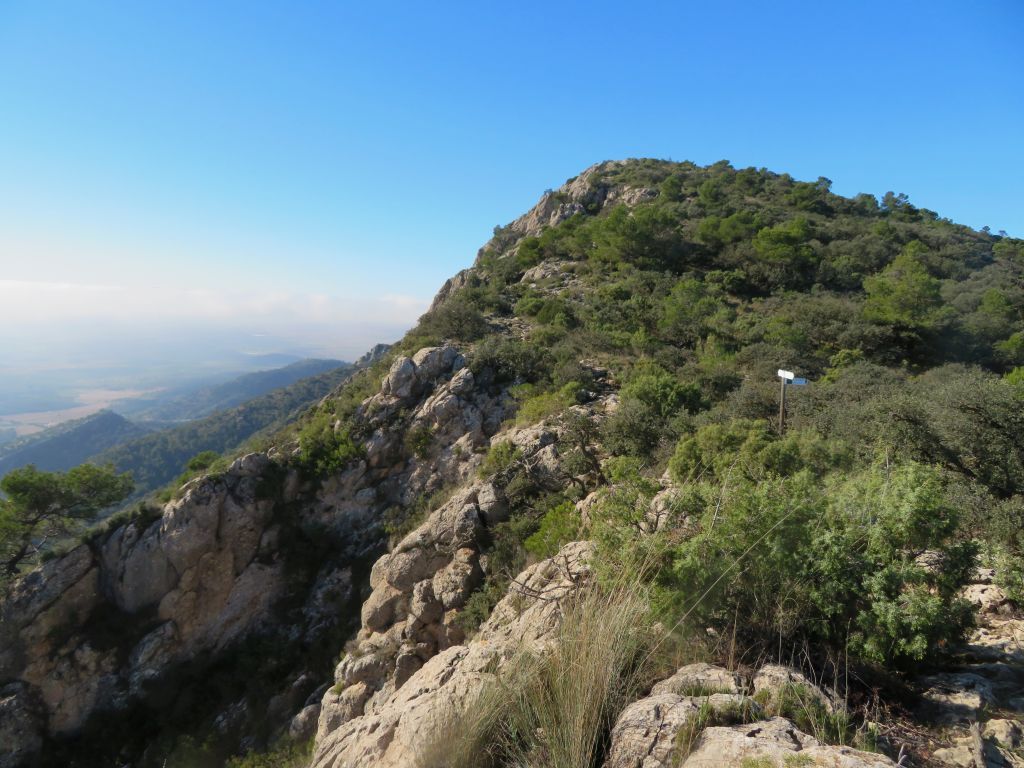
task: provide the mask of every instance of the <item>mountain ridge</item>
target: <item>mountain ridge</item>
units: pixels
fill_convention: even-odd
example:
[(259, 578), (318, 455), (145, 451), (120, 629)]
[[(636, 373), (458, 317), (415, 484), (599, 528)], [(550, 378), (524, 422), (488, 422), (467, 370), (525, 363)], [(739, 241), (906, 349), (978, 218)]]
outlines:
[(165, 422), (195, 420), (216, 411), (233, 407), (245, 401), (305, 378), (350, 365), (344, 361), (329, 359), (306, 358), (281, 367), (241, 374), (227, 381), (195, 388), (183, 394), (161, 399), (150, 405), (144, 402), (128, 401), (115, 405), (113, 409), (136, 420)]
[[(243, 749), (313, 739), (312, 765), (428, 766), (437, 740), (449, 765), (464, 742), (482, 757), (547, 759), (543, 737), (566, 724), (517, 720), (514, 710), (493, 710), (523, 741), (459, 731), (495, 692), (488, 680), (524, 687), (509, 659), (543, 672), (568, 644), (575, 609), (608, 588), (608, 569), (636, 578), (631, 594), (650, 597), (660, 615), (638, 609), (630, 638), (669, 647), (698, 607), (691, 643), (719, 665), (714, 638), (728, 637), (752, 659), (771, 659), (779, 639), (827, 659), (841, 625), (841, 648), (859, 676), (885, 672), (957, 721), (956, 709), (940, 692), (960, 684), (944, 666), (932, 682), (914, 676), (923, 663), (938, 665), (970, 632), (963, 589), (992, 587), (977, 613), (990, 634), (972, 638), (974, 658), (1002, 651), (996, 609), (1013, 601), (1020, 552), (1010, 524), (1024, 480), (1018, 369), (1024, 345), (1023, 243), (949, 223), (897, 196), (840, 198), (825, 179), (807, 183), (762, 170), (637, 160), (594, 165), (495, 234), (470, 267), (446, 282), (416, 329), (273, 439), (271, 448), (239, 458), (225, 470), (190, 480), (164, 509), (120, 520), (17, 584), (0, 610), (0, 679), (10, 685), (0, 721), (18, 723), (20, 756), (44, 753), (69, 765), (98, 764), (115, 749), (147, 766), (187, 759), (187, 744), (208, 740), (211, 765)], [(760, 743), (722, 726), (708, 727), (691, 760), (679, 747), (688, 719), (666, 721), (658, 712), (708, 710), (707, 683), (663, 686), (682, 670), (675, 659), (632, 684), (625, 666), (601, 683), (616, 691), (590, 730), (592, 763), (626, 767), (641, 731), (667, 734), (647, 746), (646, 766), (735, 764), (795, 742), (815, 764), (896, 765), (890, 757), (862, 752), (779, 717), (746, 727), (766, 734)], [(732, 672), (762, 692), (757, 713), (800, 717), (771, 698), (795, 681), (813, 693), (818, 684), (770, 665)], [(786, 433), (774, 426), (779, 366), (814, 379), (814, 387), (792, 400)], [(976, 538), (992, 549), (993, 574), (972, 582)], [(890, 734), (906, 739), (922, 723), (900, 713)], [(762, 541), (769, 541), (743, 569), (721, 570)], [(108, 730), (127, 711), (139, 712), (128, 736)], [(986, 706), (1007, 706), (1006, 690), (991, 680)], [(796, 620), (762, 595), (790, 594)], [(159, 727), (159, 714), (189, 706), (189, 716)], [(630, 558), (651, 556), (652, 578)], [(104, 618), (121, 628), (116, 639), (102, 631)], [(941, 554), (924, 565), (915, 558), (921, 549)], [(951, 731), (930, 733), (953, 750)], [(869, 695), (852, 684), (843, 695)]]

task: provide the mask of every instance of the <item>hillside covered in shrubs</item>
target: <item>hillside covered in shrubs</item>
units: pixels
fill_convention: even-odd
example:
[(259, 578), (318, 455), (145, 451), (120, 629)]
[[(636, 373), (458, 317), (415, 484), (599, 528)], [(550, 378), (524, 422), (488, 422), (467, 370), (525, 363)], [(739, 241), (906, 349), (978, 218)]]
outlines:
[[(597, 165), (544, 197), (527, 215), (496, 231), (471, 268), (450, 279), (418, 326), (393, 350), (393, 356), (444, 343), (461, 348), (478, 383), (509, 398), (504, 432), (494, 436), (476, 471), (508, 500), (508, 516), (487, 529), (480, 543), (482, 576), (453, 621), (466, 637), (494, 628), (494, 607), (521, 596), (521, 571), (578, 539), (594, 543), (593, 568), (605, 594), (631, 597), (604, 610), (633, 612), (642, 593), (645, 626), (658, 627), (663, 637), (601, 639), (633, 650), (624, 658), (586, 658), (608, 666), (589, 703), (555, 706), (557, 696), (570, 696), (547, 661), (525, 679), (510, 671), (494, 701), (487, 686), (437, 742), (445, 765), (599, 765), (609, 751), (617, 712), (682, 657), (755, 669), (769, 660), (794, 665), (828, 680), (847, 704), (886, 710), (924, 673), (951, 664), (978, 623), (977, 603), (965, 598), (979, 572), (995, 574), (997, 593), (1011, 606), (1024, 596), (1024, 280), (1024, 241), (955, 224), (897, 194), (837, 196), (826, 178), (807, 183), (761, 169), (634, 159)], [(358, 739), (359, 728), (378, 728), (390, 689), (376, 685), (374, 713), (349, 718), (313, 765), (333, 756), (375, 755), (380, 765), (403, 765), (403, 746), (376, 752)], [(353, 461), (368, 433), (359, 402), (369, 391), (325, 405), (318, 423), (333, 423), (334, 456)], [(403, 552), (413, 529), (454, 491), (442, 488), (427, 504), (391, 515), (391, 544)], [(523, 446), (523, 428), (540, 424), (556, 433), (557, 470)], [(834, 742), (877, 746), (878, 729), (863, 719), (825, 730)], [(443, 449), (423, 425), (406, 435), (406, 448), (427, 461)], [(779, 423), (779, 367), (811, 380), (807, 387), (790, 389), (784, 431)], [(391, 654), (374, 643), (385, 629), (364, 624), (358, 653)], [(351, 651), (335, 671), (340, 690), (358, 680)], [(556, 732), (573, 744), (560, 758), (539, 734)], [(466, 748), (459, 759), (447, 749), (454, 738)], [(923, 765), (936, 745), (916, 747)]]
[[(899, 195), (843, 197), (831, 193), (827, 178), (805, 183), (761, 169), (641, 160), (602, 164), (545, 197), (530, 215), (501, 229), (404, 342), (414, 347), (452, 339), (471, 347), (470, 367), (493, 370), (510, 383), (520, 422), (562, 418), (568, 408), (591, 401), (603, 387), (617, 390), (617, 408), (598, 424), (568, 424), (579, 478), (555, 496), (532, 501), (511, 519), (513, 547), (542, 557), (581, 533), (581, 521), (563, 511), (597, 484), (611, 489), (587, 532), (606, 542), (605, 557), (639, 569), (656, 587), (664, 621), (684, 614), (732, 633), (751, 649), (799, 642), (897, 668), (922, 663), (964, 632), (972, 618), (955, 596), (977, 559), (998, 565), (1003, 588), (1021, 597), (1024, 454), (1024, 242), (955, 224)], [(636, 517), (666, 472), (677, 488), (669, 518), (652, 537)], [(779, 367), (812, 380), (805, 389), (790, 388), (785, 435), (778, 430)], [(925, 567), (923, 554), (938, 555), (939, 567)]]
[[(0, 683), (23, 685), (8, 701), (34, 701), (42, 670), (58, 671), (67, 690), (31, 706), (50, 711), (38, 743), (60, 745), (53, 753), (82, 767), (118, 754), (141, 765), (231, 765), (593, 768), (741, 765), (936, 765), (973, 718), (1012, 723), (1020, 744), (985, 733), (994, 750), (1024, 744), (1013, 698), (1024, 680), (1024, 661), (1005, 638), (1020, 627), (1016, 604), (1024, 599), (1024, 240), (973, 230), (914, 205), (905, 195), (833, 194), (828, 179), (804, 182), (762, 169), (649, 160), (602, 162), (496, 231), (471, 266), (445, 283), (430, 309), (400, 342), (265, 442), (272, 447), (237, 459), (198, 467), (156, 520), (153, 514), (116, 522), (17, 587), (0, 624), (0, 637), (46, 637), (54, 614), (63, 645), (0, 655)], [(101, 585), (88, 607), (28, 615), (70, 563)], [(130, 640), (106, 634), (86, 666), (68, 648), (88, 640), (98, 614), (131, 628)], [(809, 379), (788, 390), (785, 424), (779, 422), (779, 370)], [(125, 744), (108, 745), (121, 706), (137, 726)], [(269, 649), (265, 665), (236, 649)]]

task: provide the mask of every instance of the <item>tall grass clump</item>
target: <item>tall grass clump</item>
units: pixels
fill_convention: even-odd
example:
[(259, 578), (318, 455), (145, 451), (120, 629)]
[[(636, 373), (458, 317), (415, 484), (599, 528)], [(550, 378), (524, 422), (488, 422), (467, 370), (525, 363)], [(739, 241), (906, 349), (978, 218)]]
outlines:
[(645, 591), (637, 584), (621, 584), (609, 589), (589, 589), (565, 607), (561, 623), (551, 642), (542, 648), (522, 647), (457, 715), (439, 730), (420, 756), (419, 768), (582, 768), (597, 765), (607, 746), (610, 730), (622, 708), (637, 697), (649, 680), (649, 652), (653, 636), (645, 629), (648, 606)]

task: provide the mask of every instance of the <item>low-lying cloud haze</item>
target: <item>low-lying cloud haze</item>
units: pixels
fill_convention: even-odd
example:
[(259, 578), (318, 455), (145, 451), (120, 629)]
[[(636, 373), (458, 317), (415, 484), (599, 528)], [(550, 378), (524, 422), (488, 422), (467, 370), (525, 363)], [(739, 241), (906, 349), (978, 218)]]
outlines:
[[(240, 290), (231, 286), (209, 286), (186, 288), (57, 282), (0, 280), (0, 333), (14, 341), (28, 341), (20, 331), (32, 330), (32, 336), (51, 328), (74, 346), (81, 344), (107, 346), (120, 335), (133, 336), (140, 327), (172, 335), (183, 325), (202, 326), (218, 331), (244, 327), (251, 333), (263, 332), (295, 345), (318, 349), (322, 355), (351, 358), (377, 342), (400, 335), (427, 309), (428, 298), (386, 293), (378, 297), (362, 297), (333, 293), (307, 293), (283, 290)], [(114, 339), (98, 337), (97, 328), (114, 335)]]
[(302, 357), (356, 359), (376, 343), (396, 341), (428, 307), (429, 298), (392, 294), (362, 297), (330, 292), (306, 292), (226, 285), (178, 286), (97, 284), (0, 279), (0, 347), (5, 351), (0, 366), (0, 414), (61, 407), (78, 401), (80, 392), (97, 388), (163, 387), (217, 373), (272, 368)]

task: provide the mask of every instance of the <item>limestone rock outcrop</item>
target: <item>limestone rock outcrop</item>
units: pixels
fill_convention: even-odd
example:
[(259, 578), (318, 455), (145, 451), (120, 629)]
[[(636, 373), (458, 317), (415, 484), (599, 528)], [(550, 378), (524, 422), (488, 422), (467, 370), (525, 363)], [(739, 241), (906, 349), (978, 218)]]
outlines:
[[(77, 731), (94, 710), (117, 708), (130, 695), (143, 693), (147, 684), (176, 662), (229, 645), (262, 617), (281, 591), (280, 560), (259, 557), (261, 540), (271, 520), (272, 502), (260, 496), (257, 484), (269, 460), (256, 454), (239, 458), (222, 477), (194, 480), (179, 500), (170, 503), (156, 522), (129, 522), (102, 540), (78, 546), (62, 558), (54, 559), (19, 583), (2, 607), (0, 679), (16, 679), (37, 693), (46, 709), (49, 732), (59, 734)], [(121, 637), (107, 639), (98, 623), (100, 615), (113, 624), (107, 632), (117, 632)], [(123, 650), (127, 639), (127, 664), (118, 656)]]
[(685, 695), (721, 693), (734, 694), (744, 693), (749, 686), (746, 680), (739, 673), (706, 663), (693, 663), (682, 667), (670, 677), (655, 684), (651, 694), (671, 693), (677, 695)]
[(562, 601), (586, 586), (591, 575), (588, 560), (592, 550), (588, 542), (575, 542), (564, 547), (558, 555), (528, 568), (517, 578), (513, 589), (497, 606), (470, 643), (449, 646), (429, 659), (401, 684), (388, 683), (372, 694), (363, 680), (355, 680), (351, 672), (360, 660), (343, 661), (342, 679), (354, 679), (341, 690), (329, 692), (324, 699), (312, 767), (317, 768), (354, 768), (359, 765), (380, 768), (405, 768), (413, 765), (431, 737), (472, 702), (484, 681), (494, 675), (510, 658), (523, 649), (542, 649), (559, 627)]

